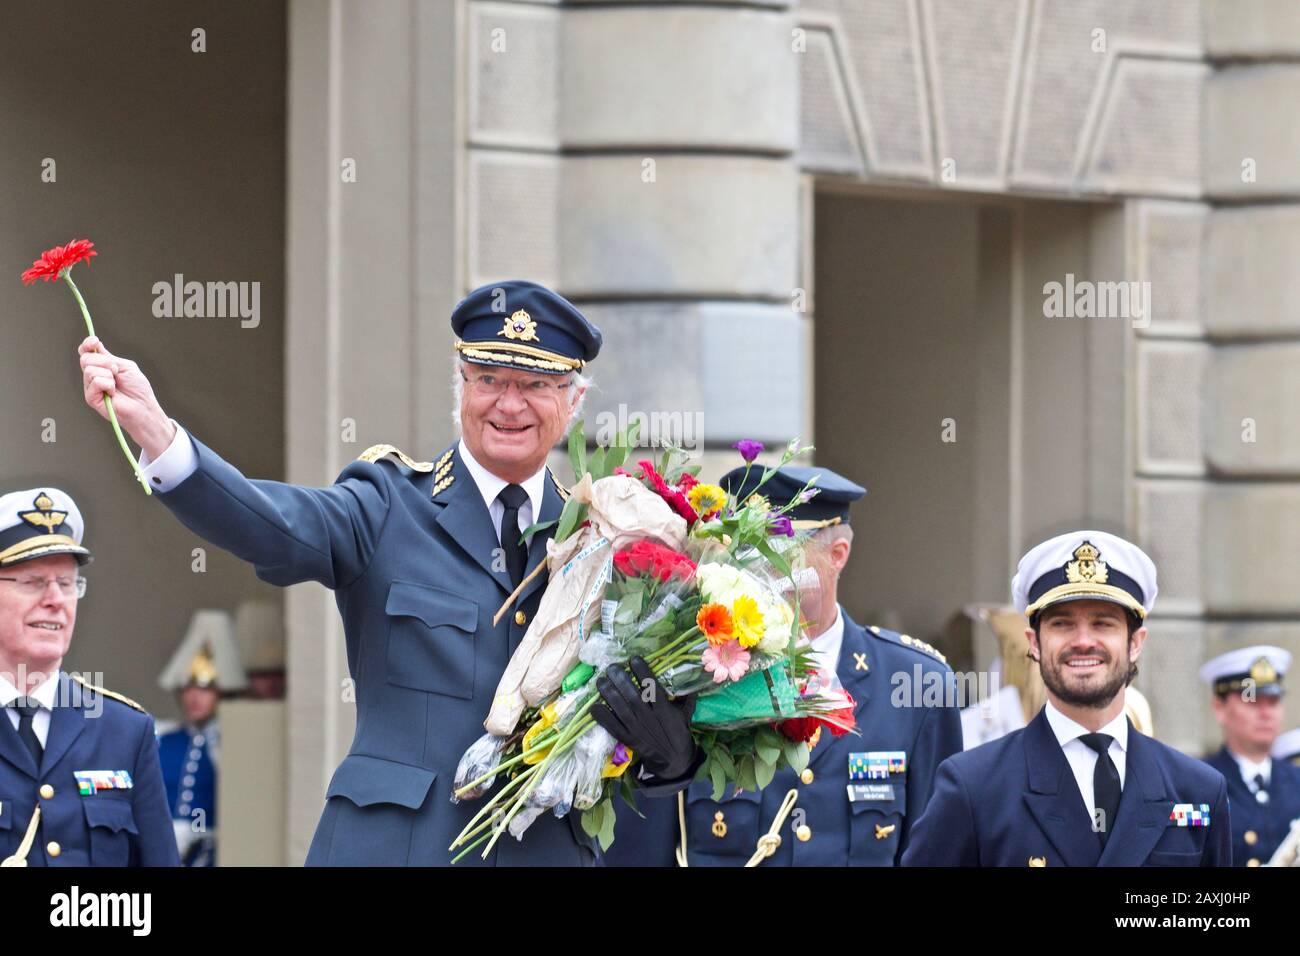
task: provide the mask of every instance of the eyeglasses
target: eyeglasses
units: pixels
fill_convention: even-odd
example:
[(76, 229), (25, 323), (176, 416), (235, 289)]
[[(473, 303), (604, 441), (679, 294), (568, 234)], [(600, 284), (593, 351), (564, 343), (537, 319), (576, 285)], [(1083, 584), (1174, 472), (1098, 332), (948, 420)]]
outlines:
[(26, 577), (0, 577), (0, 581), (7, 581), (16, 583), (21, 592), (32, 597), (39, 597), (45, 593), (51, 580), (57, 585), (61, 593), (66, 597), (84, 598), (87, 591), (87, 579), (81, 576), (73, 578), (68, 577), (48, 578), (33, 576)]
[(572, 386), (573, 382), (566, 377), (563, 382), (557, 384), (548, 378), (539, 378), (511, 381), (496, 375), (488, 374), (468, 376), (462, 371), (461, 376), (474, 392), (485, 397), (498, 398), (507, 391), (512, 384), (516, 387), (522, 397), (534, 400), (553, 397)]

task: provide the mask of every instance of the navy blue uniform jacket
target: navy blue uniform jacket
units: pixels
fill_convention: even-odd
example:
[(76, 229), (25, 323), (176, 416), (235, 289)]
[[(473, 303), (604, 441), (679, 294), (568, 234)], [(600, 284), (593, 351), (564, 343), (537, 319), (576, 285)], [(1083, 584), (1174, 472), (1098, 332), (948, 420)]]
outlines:
[[(836, 673), (855, 701), (855, 716), (859, 733), (834, 737), (825, 729), (811, 755), (812, 781), (807, 784), (786, 768), (761, 792), (726, 793), (720, 802), (711, 800), (712, 786), (707, 780), (694, 783), (684, 796), (689, 866), (741, 866), (753, 855), (759, 838), (767, 832), (788, 790), (799, 792), (795, 809), (780, 829), (781, 845), (762, 866), (895, 866), (907, 845), (912, 825), (927, 804), (939, 763), (962, 748), (960, 715), (953, 699), (945, 702), (954, 706), (915, 706), (919, 699), (910, 689), (918, 682), (941, 680), (946, 688), (953, 674), (948, 666), (921, 649), (904, 644), (896, 632), (857, 625), (844, 613), (844, 639)], [(674, 866), (680, 837), (677, 798), (638, 800), (644, 821), (619, 801), (615, 841), (605, 855), (608, 865), (641, 866)], [(862, 783), (871, 785), (871, 799), (849, 800), (849, 754), (869, 751), (903, 751), (906, 755), (906, 771)], [(794, 832), (800, 822), (811, 829), (811, 839), (800, 842)], [(725, 834), (716, 836), (717, 813), (722, 812)]]
[[(38, 834), (26, 857), (27, 866), (179, 866), (179, 859), (161, 772), (153, 718), (147, 713), (81, 685), (61, 672), (58, 677), (59, 687), (40, 764), (36, 764), (6, 715), (0, 714), (0, 860), (17, 852), (38, 803), (41, 810)], [(102, 789), (82, 795), (75, 773), (79, 771), (123, 771), (131, 776), (131, 788)]]
[[(1129, 722), (1125, 780), (1115, 823), (1103, 851), (1072, 770), (1043, 710), (1025, 728), (947, 759), (939, 768), (934, 794), (913, 831), (911, 844), (903, 856), (904, 866), (1026, 866), (1031, 864), (1054, 866), (1231, 866), (1231, 833), (1225, 781), (1219, 771), (1135, 731)], [(1179, 827), (1170, 818), (1175, 804), (1209, 805), (1210, 826)]]
[(1292, 821), (1300, 817), (1300, 768), (1284, 760), (1272, 759), (1268, 803), (1260, 803), (1241, 777), (1240, 767), (1224, 747), (1205, 761), (1225, 776), (1232, 819), (1233, 845), (1233, 860), (1237, 866), (1249, 866), (1253, 860), (1260, 864), (1267, 863), (1289, 832)]

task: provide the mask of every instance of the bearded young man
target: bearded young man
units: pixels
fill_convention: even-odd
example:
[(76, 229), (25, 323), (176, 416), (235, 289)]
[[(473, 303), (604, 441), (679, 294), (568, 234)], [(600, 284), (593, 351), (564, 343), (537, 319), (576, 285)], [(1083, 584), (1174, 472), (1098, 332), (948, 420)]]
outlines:
[(1134, 675), (1148, 633), (1144, 623), (1157, 595), (1155, 566), (1134, 544), (1102, 531), (1078, 531), (1055, 537), (1026, 553), (1012, 582), (1014, 604), (1029, 618), (1030, 655), (1039, 663), (1048, 701), (1026, 728), (950, 758), (939, 766), (933, 797), (914, 828), (903, 866), (1231, 866), (1231, 832), (1223, 774), (1136, 731), (1124, 712), (1124, 692)]

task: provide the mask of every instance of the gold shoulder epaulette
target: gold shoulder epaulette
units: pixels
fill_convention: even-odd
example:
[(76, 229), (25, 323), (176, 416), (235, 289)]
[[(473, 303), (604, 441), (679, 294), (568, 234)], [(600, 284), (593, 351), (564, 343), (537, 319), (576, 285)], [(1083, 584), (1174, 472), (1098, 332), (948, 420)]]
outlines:
[(78, 674), (68, 674), (70, 678), (92, 691), (114, 699), (142, 712), (146, 712), (144, 707), (132, 699), (114, 691), (110, 690), (91, 684)]
[(929, 643), (922, 640), (910, 637), (909, 635), (904, 634), (899, 637), (900, 642), (905, 645), (928, 654), (934, 657), (944, 663), (946, 663), (946, 657)]
[(560, 496), (562, 500), (567, 501), (570, 496), (569, 492), (555, 474), (548, 467), (548, 472), (557, 492)]
[(433, 463), (416, 461), (396, 447), (389, 444), (377, 444), (369, 448), (359, 456), (357, 460), (375, 463), (384, 458), (391, 456), (396, 458), (409, 468), (419, 472), (431, 472), (434, 468)]

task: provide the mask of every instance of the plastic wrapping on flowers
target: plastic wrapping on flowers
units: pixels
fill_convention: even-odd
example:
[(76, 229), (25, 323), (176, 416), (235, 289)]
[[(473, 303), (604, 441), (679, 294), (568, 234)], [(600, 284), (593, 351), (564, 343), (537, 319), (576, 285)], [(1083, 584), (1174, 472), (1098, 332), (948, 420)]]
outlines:
[[(818, 577), (786, 515), (796, 502), (774, 509), (765, 502), (735, 502), (717, 485), (704, 485), (669, 458), (657, 470), (649, 460), (640, 462), (640, 477), (691, 525), (683, 548), (669, 548), (660, 537), (622, 539), (613, 551), (599, 606), (599, 625), (583, 634), (575, 663), (554, 693), (524, 712), (508, 736), (485, 735), (467, 750), (456, 773), (454, 799), (484, 795), (498, 780), (505, 780), (451, 844), (459, 857), (486, 842), (485, 857), (503, 831), (519, 838), (549, 808), (559, 817), (577, 808), (585, 831), (607, 847), (613, 838), (615, 794), (633, 802), (630, 768), (636, 756), (593, 721), (589, 710), (597, 702), (596, 679), (607, 669), (641, 656), (669, 698), (694, 697), (692, 732), (706, 759), (697, 776), (711, 780), (717, 797), (729, 783), (749, 790), (764, 787), (782, 765), (800, 771), (807, 764), (812, 730), (827, 723), (837, 734), (852, 729), (852, 699), (824, 695), (806, 641), (800, 641), (802, 608), (818, 608)], [(793, 442), (782, 462), (798, 452)], [(806, 486), (798, 501), (815, 494)]]

